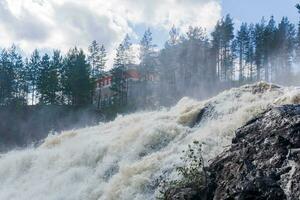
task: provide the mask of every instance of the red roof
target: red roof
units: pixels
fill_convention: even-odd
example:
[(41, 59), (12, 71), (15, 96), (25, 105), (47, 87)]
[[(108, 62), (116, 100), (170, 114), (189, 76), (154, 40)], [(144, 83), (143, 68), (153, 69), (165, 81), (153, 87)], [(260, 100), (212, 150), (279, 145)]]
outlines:
[(126, 78), (129, 78), (140, 79), (140, 75), (138, 71), (133, 69), (129, 69), (131, 70), (127, 70), (126, 74)]
[[(127, 70), (125, 75), (128, 80), (130, 78), (135, 79), (140, 79), (141, 77), (138, 71), (134, 69), (131, 69)], [(97, 81), (99, 84), (109, 82), (111, 82), (112, 78), (112, 75), (108, 75), (106, 76), (105, 76), (97, 80)]]

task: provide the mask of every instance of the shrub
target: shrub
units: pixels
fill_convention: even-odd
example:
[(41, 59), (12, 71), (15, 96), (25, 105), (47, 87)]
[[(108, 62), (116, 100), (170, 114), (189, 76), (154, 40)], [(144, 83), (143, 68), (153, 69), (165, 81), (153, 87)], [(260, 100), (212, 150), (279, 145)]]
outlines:
[(177, 172), (181, 179), (175, 180), (166, 180), (162, 178), (161, 179), (159, 187), (159, 192), (156, 198), (160, 200), (165, 200), (167, 195), (171, 190), (179, 188), (193, 188), (197, 190), (201, 190), (207, 186), (207, 177), (206, 172), (204, 166), (204, 162), (202, 154), (202, 146), (199, 141), (195, 141), (190, 145), (188, 145), (188, 149), (185, 151), (183, 151), (183, 155), (180, 159), (183, 161), (183, 165), (175, 168)]

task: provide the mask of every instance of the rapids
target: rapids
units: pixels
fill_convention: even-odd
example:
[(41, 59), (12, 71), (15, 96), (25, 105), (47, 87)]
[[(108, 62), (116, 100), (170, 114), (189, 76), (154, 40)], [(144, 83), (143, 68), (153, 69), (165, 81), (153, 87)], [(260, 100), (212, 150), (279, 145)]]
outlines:
[[(154, 199), (157, 188), (159, 177), (163, 175), (172, 179), (177, 177), (173, 167), (181, 163), (180, 157), (189, 144), (196, 140), (203, 144), (203, 152), (204, 158), (207, 162), (223, 151), (230, 144), (234, 135), (234, 131), (256, 115), (270, 106), (294, 103), (300, 103), (300, 91), (296, 88), (285, 88), (261, 82), (254, 85), (248, 85), (223, 92), (215, 97), (205, 101), (198, 101), (187, 98), (183, 98), (177, 105), (169, 109), (165, 108), (158, 111), (141, 112), (125, 116), (120, 116), (112, 122), (99, 124), (98, 126), (68, 131), (55, 135), (49, 135), (42, 145), (37, 148), (29, 148), (18, 151), (12, 151), (0, 156), (0, 200), (6, 200), (135, 200)], [(198, 125), (192, 127), (199, 113), (204, 107), (206, 111)]]

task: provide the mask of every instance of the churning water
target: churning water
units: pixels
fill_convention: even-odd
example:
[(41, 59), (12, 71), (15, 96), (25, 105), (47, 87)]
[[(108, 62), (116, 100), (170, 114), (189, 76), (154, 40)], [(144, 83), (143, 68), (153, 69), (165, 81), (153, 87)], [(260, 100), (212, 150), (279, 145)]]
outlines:
[[(37, 148), (31, 148), (19, 151), (12, 151), (0, 156), (0, 200), (7, 200), (137, 200), (154, 199), (158, 184), (157, 180), (161, 175), (175, 178), (174, 166), (179, 165), (181, 161), (182, 151), (195, 140), (200, 141), (203, 145), (203, 157), (207, 162), (225, 149), (231, 142), (235, 130), (247, 121), (270, 106), (278, 104), (300, 103), (300, 91), (295, 88), (281, 88), (264, 83), (260, 83), (226, 91), (211, 99), (200, 102), (185, 97), (173, 108), (150, 112), (142, 112), (125, 116), (119, 116), (116, 120), (93, 127), (64, 132), (59, 135), (49, 136), (42, 145)], [(203, 108), (207, 108), (198, 125), (192, 127), (199, 113)]]

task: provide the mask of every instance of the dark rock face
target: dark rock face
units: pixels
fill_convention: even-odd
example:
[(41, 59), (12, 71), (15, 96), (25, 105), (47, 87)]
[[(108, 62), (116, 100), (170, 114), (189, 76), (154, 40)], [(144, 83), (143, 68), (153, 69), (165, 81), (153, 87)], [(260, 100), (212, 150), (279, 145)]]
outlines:
[(205, 121), (208, 117), (212, 117), (214, 109), (215, 108), (211, 105), (210, 104), (206, 105), (203, 109), (202, 108), (196, 117), (194, 121), (191, 122), (190, 127), (194, 127), (199, 124), (201, 123), (199, 122)]
[(300, 146), (300, 106), (284, 106), (271, 109), (254, 119), (236, 132), (236, 136), (233, 140), (231, 148), (218, 157), (210, 166), (210, 170), (215, 177), (214, 180), (216, 187), (214, 199), (271, 199), (275, 200), (288, 199), (300, 199), (300, 172), (299, 168), (300, 164), (300, 151), (296, 151)]
[[(197, 196), (201, 196), (201, 191), (178, 190), (181, 196), (185, 196), (190, 198), (175, 198), (170, 197), (169, 199), (210, 199), (217, 200), (221, 199), (229, 200), (233, 199), (242, 200), (286, 200), (284, 199), (296, 200), (300, 200), (300, 105), (287, 105), (274, 108), (268, 110), (249, 122), (244, 126), (236, 131), (236, 135), (232, 142), (231, 148), (220, 155), (209, 165), (207, 169), (209, 176), (208, 178), (210, 183), (206, 191), (210, 191), (209, 194), (202, 194), (208, 198), (192, 198)], [(184, 191), (188, 191), (191, 195), (183, 195)], [(176, 193), (175, 191), (173, 197), (175, 197)]]
[(188, 200), (197, 199), (201, 200), (202, 199), (197, 190), (198, 189), (196, 189), (192, 187), (187, 187), (183, 188), (174, 188), (169, 190), (166, 195), (166, 198), (171, 200)]

